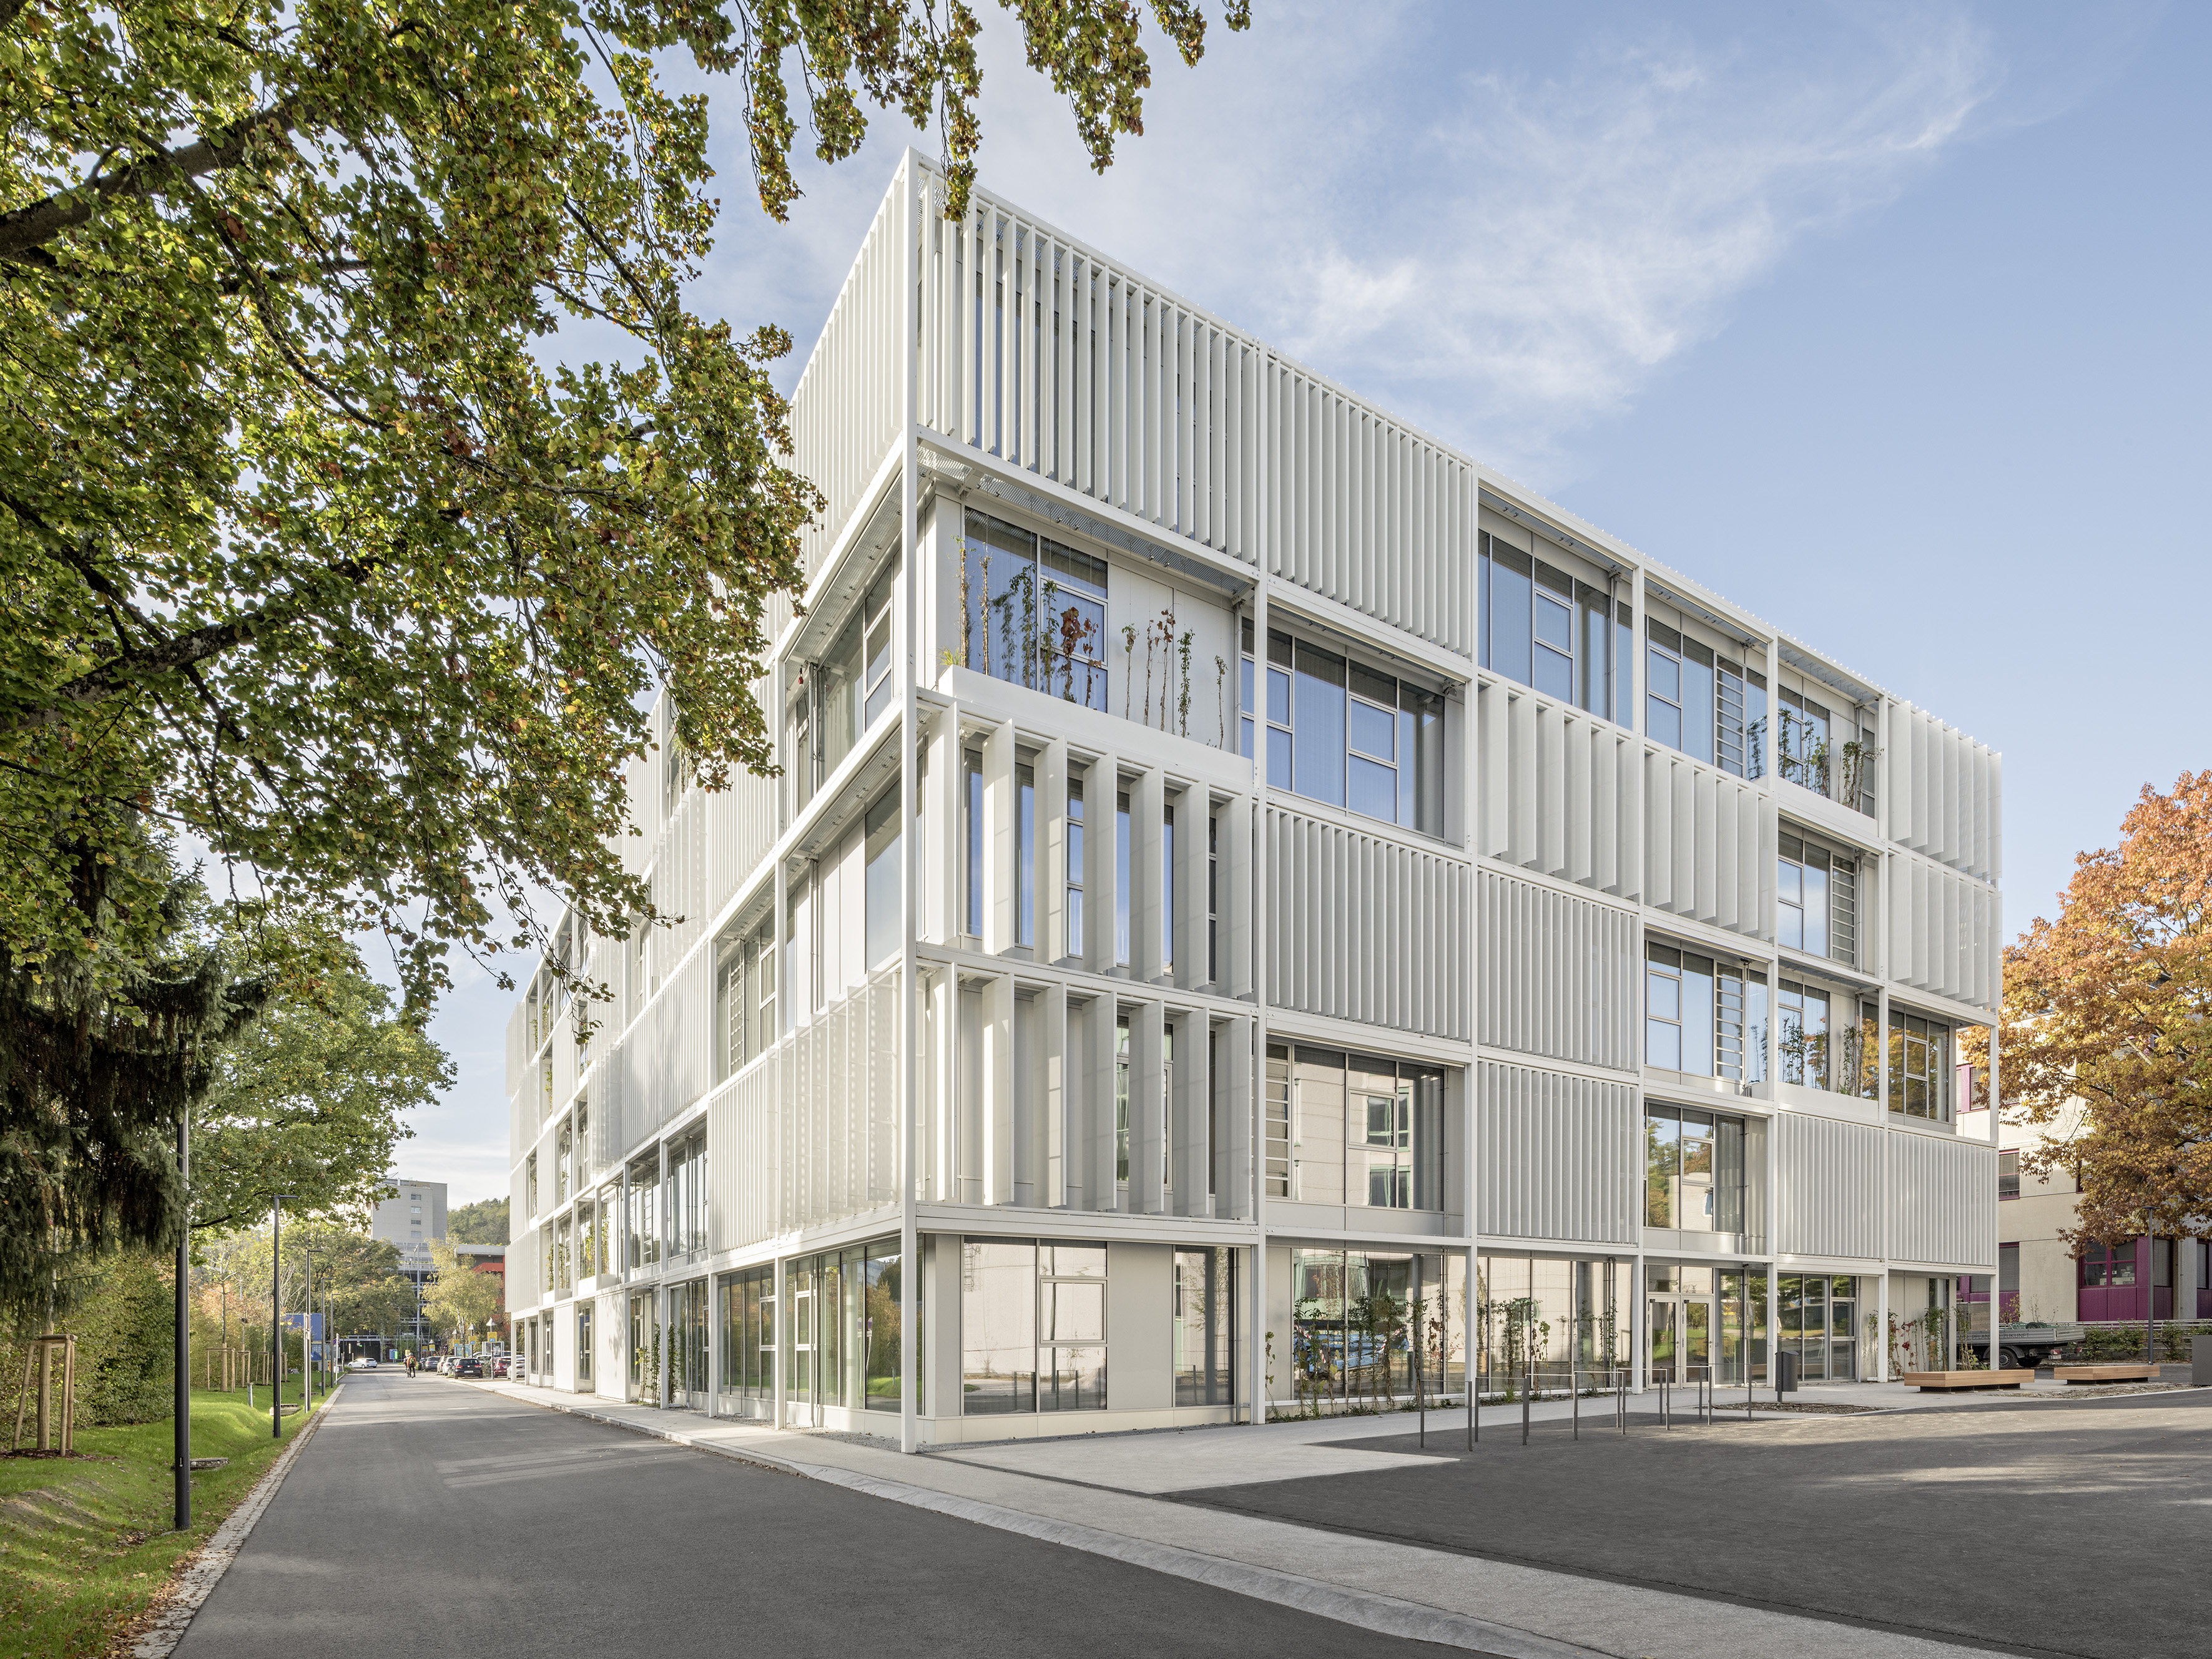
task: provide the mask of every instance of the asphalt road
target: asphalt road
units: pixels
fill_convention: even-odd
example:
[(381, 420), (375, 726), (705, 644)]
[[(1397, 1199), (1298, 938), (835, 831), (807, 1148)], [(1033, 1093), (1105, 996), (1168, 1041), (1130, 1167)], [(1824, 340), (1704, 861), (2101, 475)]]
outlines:
[(694, 1654), (1029, 1656), (1404, 1656), (1443, 1652), (1118, 1562), (625, 1432), (445, 1381), (387, 1371), (352, 1377), (185, 1634), (176, 1659), (336, 1659), (410, 1651), (524, 1653), (534, 1659), (646, 1653), (664, 1659)]
[[(1565, 1424), (1537, 1424), (1528, 1446), (1490, 1424), (1472, 1456), (1457, 1432), (1431, 1433), (1428, 1452), (1452, 1458), (1451, 1469), (1368, 1473), (1182, 1492), (1179, 1500), (1296, 1523), (2026, 1653), (2125, 1659), (2177, 1659), (2209, 1653), (2203, 1565), (2212, 1559), (2212, 1390), (2061, 1404), (1980, 1405), (1870, 1416), (1817, 1416), (1662, 1429), (1640, 1414), (1624, 1438), (1603, 1413), (1573, 1441)], [(1364, 1450), (1416, 1451), (1411, 1436), (1345, 1442)]]

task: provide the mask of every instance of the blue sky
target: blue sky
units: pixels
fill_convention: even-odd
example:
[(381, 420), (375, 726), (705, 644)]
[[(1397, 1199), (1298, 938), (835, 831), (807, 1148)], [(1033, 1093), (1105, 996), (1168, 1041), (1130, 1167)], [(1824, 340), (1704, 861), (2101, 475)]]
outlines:
[[(2004, 752), (2008, 925), (2050, 911), (2078, 850), (2108, 844), (2136, 790), (2206, 765), (2207, 657), (2184, 638), (2207, 609), (2212, 227), (2208, 222), (2212, 8), (2148, 5), (1337, 6), (1257, 0), (1249, 35), (1216, 29), (1195, 70), (1157, 51), (1145, 133), (1103, 178), (1088, 171), (1064, 106), (1023, 69), (1010, 18), (986, 7), (983, 183), (1730, 596)], [(714, 93), (724, 218), (694, 305), (741, 328), (781, 321), (800, 342), (784, 378), (794, 380), (903, 144), (937, 142), (882, 118), (861, 154), (830, 171), (809, 164), (788, 226), (757, 212), (732, 98)], [(459, 1065), (451, 1097), (416, 1121), (404, 1168), (452, 1184), (456, 1202), (506, 1190), (502, 1039), (509, 996), (465, 972), (435, 1028)]]

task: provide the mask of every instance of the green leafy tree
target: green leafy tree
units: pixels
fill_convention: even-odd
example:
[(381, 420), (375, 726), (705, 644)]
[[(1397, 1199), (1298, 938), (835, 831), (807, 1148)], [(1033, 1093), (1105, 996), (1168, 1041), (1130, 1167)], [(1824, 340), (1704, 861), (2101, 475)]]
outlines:
[(429, 1247), (435, 1276), (424, 1299), (424, 1312), (433, 1329), (455, 1337), (471, 1329), (494, 1326), (501, 1321), (504, 1312), (503, 1281), (496, 1272), (477, 1270), (472, 1260), (459, 1256), (449, 1244), (434, 1241)]
[[(980, 143), (975, 16), (965, 0), (870, 0), (831, 8), (793, 0), (431, 0), (402, 8), (386, 0), (0, 0), (0, 578), (11, 621), (0, 640), (0, 836), (10, 851), (0, 928), (17, 966), (83, 955), (89, 932), (118, 938), (118, 976), (155, 948), (160, 883), (130, 862), (149, 817), (181, 824), (279, 902), (344, 905), (349, 923), (386, 931), (416, 999), (444, 983), (446, 953), (528, 942), (530, 892), (559, 890), (604, 934), (652, 912), (646, 886), (623, 869), (623, 767), (648, 748), (645, 690), (657, 680), (674, 693), (678, 736), (707, 788), (773, 760), (757, 699), (771, 597), (800, 590), (797, 536), (820, 498), (789, 466), (785, 407), (769, 377), (789, 336), (694, 316), (684, 294), (712, 240), (708, 99), (665, 89), (666, 60), (738, 82), (762, 207), (781, 218), (799, 192), (788, 161), (803, 114), (825, 162), (855, 152), (871, 106), (941, 122), (958, 206)], [(1065, 94), (1096, 165), (1140, 124), (1150, 70), (1135, 0), (1001, 0), (1018, 16), (1030, 65)], [(574, 323), (622, 341), (626, 361), (549, 365), (550, 336)], [(1188, 63), (1202, 51), (1206, 23), (1192, 0), (1150, 0), (1150, 12)], [(83, 889), (102, 870), (112, 909), (94, 929)], [(497, 937), (491, 899), (526, 917), (520, 936)]]
[(503, 1197), (477, 1201), (448, 1212), (447, 1235), (449, 1240), (458, 1243), (505, 1244), (509, 1243), (509, 1199)]
[[(173, 1249), (183, 1207), (174, 1139), (179, 1119), (210, 1087), (216, 1051), (249, 1023), (265, 994), (260, 986), (237, 982), (222, 948), (198, 925), (203, 905), (195, 886), (167, 875), (135, 957), (97, 933), (85, 952), (27, 970), (0, 941), (0, 1316), (43, 1324), (65, 1311), (99, 1280), (100, 1258), (114, 1252)], [(113, 902), (104, 892), (87, 890), (89, 913), (103, 926)], [(167, 873), (167, 862), (143, 847), (136, 854), (155, 873)]]
[(361, 1220), (389, 1186), (386, 1180), (410, 1110), (428, 1105), (453, 1081), (450, 1061), (413, 1019), (396, 1008), (394, 994), (369, 976), (356, 951), (323, 917), (278, 918), (227, 941), (234, 960), (270, 989), (259, 1017), (213, 1053), (209, 1087), (194, 1111), (191, 1177), (194, 1227), (213, 1232), (258, 1223), (267, 1216), (275, 1194), (289, 1194), (295, 1208), (308, 1214), (344, 1212)]

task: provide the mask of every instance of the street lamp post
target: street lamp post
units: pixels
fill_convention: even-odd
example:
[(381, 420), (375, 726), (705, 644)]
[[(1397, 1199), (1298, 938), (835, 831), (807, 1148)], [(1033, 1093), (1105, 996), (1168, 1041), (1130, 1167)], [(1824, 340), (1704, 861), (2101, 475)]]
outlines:
[(272, 1194), (272, 1268), (271, 1272), (272, 1311), (271, 1340), (272, 1362), (272, 1438), (281, 1438), (282, 1377), (283, 1353), (281, 1319), (281, 1204), (294, 1195)]
[(189, 1106), (179, 1106), (177, 1125), (178, 1166), (182, 1206), (176, 1262), (174, 1369), (174, 1524), (179, 1532), (189, 1529), (191, 1521), (190, 1334), (189, 1316)]

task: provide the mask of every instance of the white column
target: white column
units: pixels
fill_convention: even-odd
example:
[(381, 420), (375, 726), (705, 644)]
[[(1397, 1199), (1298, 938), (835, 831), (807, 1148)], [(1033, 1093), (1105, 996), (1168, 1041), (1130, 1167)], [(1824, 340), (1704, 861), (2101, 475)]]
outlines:
[(1254, 1117), (1248, 1105), (1254, 1095), (1253, 1060), (1253, 1020), (1246, 1016), (1229, 1020), (1219, 1032), (1221, 1117), (1226, 1145), (1221, 1161), (1224, 1175), (1217, 1199), (1217, 1211), (1233, 1220), (1247, 1220), (1253, 1214), (1249, 1174), (1261, 1153), (1254, 1139)]
[(1109, 753), (1091, 760), (1084, 780), (1085, 832), (1084, 954), (1085, 966), (1095, 972), (1112, 972), (1117, 966), (1118, 822), (1116, 818), (1119, 778), (1117, 760)]
[(1185, 790), (1176, 802), (1177, 835), (1175, 851), (1174, 891), (1174, 924), (1176, 941), (1176, 985), (1194, 989), (1208, 986), (1212, 977), (1207, 943), (1209, 848), (1209, 823), (1213, 816), (1209, 790), (1199, 784)]
[(1068, 956), (1066, 904), (1067, 842), (1066, 795), (1069, 768), (1066, 740), (1054, 739), (1039, 754), (1036, 767), (1036, 870), (1037, 960), (1059, 964)]
[(1121, 1208), (1116, 1171), (1116, 1115), (1117, 1003), (1109, 993), (1092, 999), (1084, 1024), (1086, 1050), (1085, 1101), (1086, 1154), (1085, 1159), (1085, 1201), (1089, 1209), (1109, 1213)]
[(1136, 1214), (1158, 1214), (1165, 1208), (1164, 1169), (1167, 1151), (1167, 1103), (1164, 1069), (1164, 1010), (1160, 1002), (1146, 1000), (1131, 1008), (1128, 1061), (1129, 1176), (1130, 1209)]
[(1061, 1208), (1068, 1203), (1069, 1130), (1067, 1075), (1069, 1060), (1067, 994), (1065, 984), (1054, 981), (1038, 993), (1035, 1011), (1040, 1050), (1041, 1097), (1037, 1104), (1036, 1137), (1041, 1154), (1042, 1171), (1036, 1202), (1048, 1208)]
[[(1237, 796), (1217, 810), (1219, 823), (1218, 914), (1219, 983), (1216, 989), (1236, 998), (1253, 996), (1255, 987), (1255, 932), (1254, 922), (1254, 866), (1255, 811), (1251, 796)], [(1245, 1074), (1249, 1081), (1252, 1074), (1249, 1063)]]
[[(1141, 983), (1162, 983), (1166, 950), (1166, 914), (1164, 904), (1165, 779), (1159, 768), (1149, 768), (1139, 775), (1130, 788), (1131, 881), (1130, 972), (1132, 978)], [(1180, 954), (1185, 942), (1178, 937), (1175, 948)]]
[(1211, 1157), (1210, 1125), (1212, 1038), (1210, 1019), (1200, 1010), (1183, 1013), (1174, 1023), (1176, 1061), (1170, 1116), (1172, 1141), (1170, 1148), (1175, 1190), (1174, 1214), (1202, 1218), (1212, 1216), (1213, 1207), (1207, 1186)]
[(964, 851), (962, 809), (963, 770), (959, 709), (955, 705), (939, 711), (929, 730), (926, 812), (927, 832), (918, 881), (924, 907), (917, 919), (929, 941), (944, 945), (956, 945), (965, 926), (962, 885)]
[(1886, 1268), (1878, 1275), (1877, 1311), (1877, 1380), (1883, 1383), (1892, 1381), (1889, 1368), (1889, 1337), (1891, 1275)]
[(1009, 975), (1000, 975), (986, 982), (981, 996), (981, 1202), (996, 1205), (1010, 1204), (1014, 1201), (1016, 1138), (1013, 1127), (1017, 1105), (1013, 1030), (1015, 980)]
[(1015, 730), (1010, 721), (994, 727), (983, 748), (983, 949), (996, 955), (1012, 948), (1017, 938), (1018, 896), (1016, 888), (1017, 817)]
[(930, 1143), (926, 1151), (927, 1169), (923, 1186), (927, 1197), (936, 1202), (950, 1202), (957, 1195), (957, 1148), (961, 1095), (956, 972), (947, 965), (936, 970), (930, 984), (933, 1083), (933, 1107)]
[[(901, 808), (907, 833), (902, 884), (902, 953), (898, 1004), (898, 1189), (901, 1214), (901, 1310), (899, 1341), (902, 1450), (911, 1454), (918, 1448), (917, 1349), (914, 1336), (918, 1311), (918, 1228), (920, 1066), (929, 1063), (919, 1052), (922, 989), (915, 945), (926, 924), (923, 894), (933, 888), (942, 906), (948, 889), (927, 879), (923, 864), (929, 848), (957, 845), (957, 816), (931, 811), (922, 798), (916, 750), (921, 736), (916, 687), (926, 669), (917, 594), (922, 584), (915, 384), (918, 319), (912, 307), (900, 307), (900, 352), (902, 559), (894, 671), (902, 675), (900, 744)], [(902, 165), (902, 269), (912, 272), (918, 263), (920, 210), (914, 152), (909, 147)], [(940, 770), (957, 788), (957, 710), (943, 721), (956, 740)], [(926, 832), (920, 838), (909, 833), (918, 820)]]

